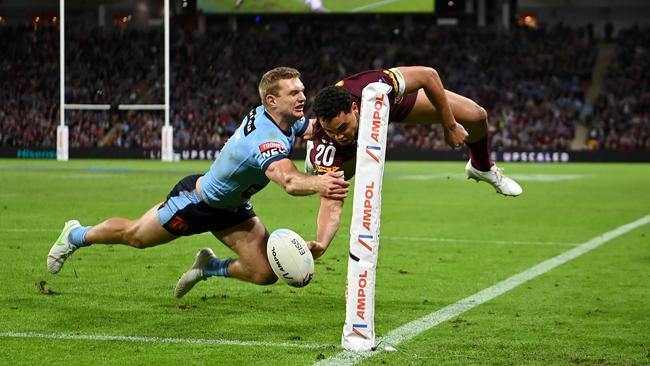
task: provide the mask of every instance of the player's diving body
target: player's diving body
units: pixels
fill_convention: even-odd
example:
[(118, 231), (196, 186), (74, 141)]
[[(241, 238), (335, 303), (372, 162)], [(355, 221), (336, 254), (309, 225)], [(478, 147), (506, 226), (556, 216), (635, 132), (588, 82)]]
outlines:
[[(427, 124), (438, 123), (442, 125), (446, 142), (454, 149), (464, 144), (468, 147), (470, 158), (465, 169), (468, 178), (489, 183), (501, 194), (508, 196), (519, 196), (523, 189), (514, 181), (503, 174), (490, 159), (488, 137), (487, 112), (471, 99), (444, 89), (438, 73), (432, 68), (421, 66), (413, 66), (360, 72), (320, 91), (315, 99), (314, 108), (317, 117), (312, 133), (309, 137), (306, 169), (314, 174), (324, 174), (337, 171), (344, 171), (346, 180), (353, 176), (356, 162), (356, 141), (359, 123), (359, 115), (362, 92), (369, 83), (382, 82), (392, 87), (388, 95), (390, 109), (389, 122), (397, 122)], [(343, 200), (321, 197), (316, 242), (308, 242), (316, 258), (326, 250), (339, 227)]]
[(296, 137), (308, 131), (311, 127), (304, 117), (303, 109), (305, 101), (304, 89), (298, 70), (282, 67), (267, 72), (262, 78), (259, 88), (262, 104), (251, 111), (225, 145), (207, 173), (185, 177), (172, 189), (165, 201), (156, 204), (137, 220), (114, 217), (94, 226), (82, 227), (77, 220), (69, 220), (48, 254), (47, 265), (50, 273), (58, 273), (66, 260), (77, 249), (93, 244), (124, 244), (137, 248), (145, 248), (169, 242), (181, 236), (186, 236), (209, 231), (238, 255), (237, 259), (219, 259), (209, 247), (198, 251), (193, 266), (181, 276), (174, 294), (180, 298), (201, 280), (211, 276), (231, 277), (261, 285), (274, 283), (277, 279), (270, 266), (266, 254), (266, 245), (269, 233), (255, 213), (249, 199), (272, 180), (291, 195), (301, 196), (318, 193), (331, 199), (344, 199), (349, 183), (344, 180), (340, 172), (318, 177), (300, 173), (289, 158)]

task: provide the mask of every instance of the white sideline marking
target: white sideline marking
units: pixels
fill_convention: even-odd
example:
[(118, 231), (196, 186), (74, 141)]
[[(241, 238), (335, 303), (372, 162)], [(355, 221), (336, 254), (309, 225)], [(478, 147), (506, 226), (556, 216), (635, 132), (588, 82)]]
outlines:
[[(394, 347), (402, 342), (407, 341), (443, 322), (455, 317), (499, 296), (514, 288), (586, 253), (617, 237), (646, 224), (650, 223), (650, 214), (633, 222), (624, 225), (596, 237), (584, 243), (579, 246), (538, 264), (505, 280), (457, 302), (406, 324), (377, 339), (377, 345), (385, 344)], [(320, 366), (329, 365), (337, 366), (348, 365), (353, 365), (369, 357), (375, 356), (381, 352), (381, 346), (379, 351), (361, 352), (344, 351), (315, 364)]]
[(146, 343), (158, 343), (192, 344), (199, 345), (228, 345), (241, 346), (264, 347), (280, 347), (291, 348), (314, 349), (319, 349), (335, 347), (335, 345), (304, 344), (280, 342), (276, 343), (272, 342), (248, 341), (244, 341), (217, 339), (196, 339), (168, 338), (133, 336), (90, 335), (58, 334), (51, 334), (24, 332), (5, 332), (0, 334), (0, 338), (35, 338), (61, 340), (78, 340), (101, 341), (116, 341)]

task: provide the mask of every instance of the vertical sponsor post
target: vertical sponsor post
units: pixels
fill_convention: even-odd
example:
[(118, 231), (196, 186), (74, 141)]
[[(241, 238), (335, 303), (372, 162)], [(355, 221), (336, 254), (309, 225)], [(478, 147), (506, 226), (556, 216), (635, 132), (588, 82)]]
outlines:
[(69, 161), (69, 130), (68, 126), (64, 125), (59, 125), (57, 128), (57, 161)]
[(392, 88), (388, 85), (379, 82), (369, 84), (362, 92), (358, 138), (355, 185), (354, 189), (353, 212), (350, 233), (350, 251), (349, 255), (346, 297), (346, 317), (342, 338), (342, 348), (354, 351), (371, 351), (375, 346), (374, 316), (376, 267), (378, 258), (381, 206), (381, 193), (385, 156), (387, 130), (389, 115), (389, 105), (388, 94)]
[(162, 127), (161, 150), (161, 160), (167, 162), (173, 161), (174, 152), (173, 147), (173, 127), (170, 125), (166, 125)]

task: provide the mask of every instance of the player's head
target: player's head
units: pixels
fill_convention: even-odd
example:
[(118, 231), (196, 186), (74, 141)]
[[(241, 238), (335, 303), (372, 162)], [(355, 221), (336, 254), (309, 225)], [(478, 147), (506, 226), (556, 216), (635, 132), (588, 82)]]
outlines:
[(316, 115), (327, 134), (338, 143), (342, 145), (346, 145), (354, 142), (357, 134), (359, 117), (358, 106), (354, 103), (348, 90), (344, 88), (335, 86), (329, 86), (319, 91), (315, 99), (313, 107)]
[(262, 77), (259, 86), (259, 93), (263, 104), (270, 113), (284, 119), (295, 121), (304, 116), (304, 106), (306, 99), (304, 92), (304, 86), (300, 79), (300, 72), (294, 68), (286, 67), (277, 67), (265, 73)]

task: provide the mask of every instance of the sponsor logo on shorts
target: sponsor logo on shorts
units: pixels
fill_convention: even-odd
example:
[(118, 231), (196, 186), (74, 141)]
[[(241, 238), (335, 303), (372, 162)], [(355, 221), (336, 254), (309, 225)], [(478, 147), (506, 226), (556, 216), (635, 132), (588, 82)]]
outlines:
[(175, 232), (180, 233), (185, 233), (189, 232), (190, 228), (190, 226), (183, 218), (179, 216), (175, 216), (167, 225), (169, 228)]

